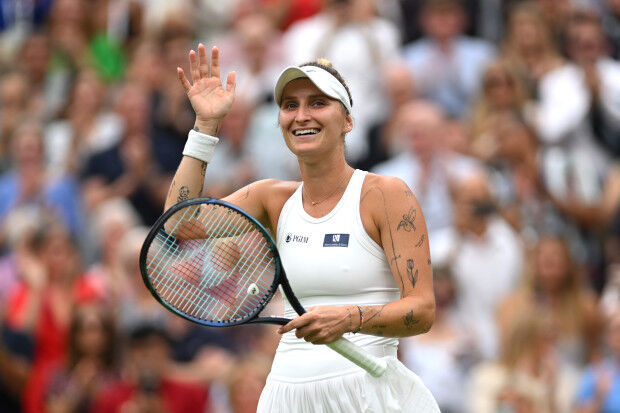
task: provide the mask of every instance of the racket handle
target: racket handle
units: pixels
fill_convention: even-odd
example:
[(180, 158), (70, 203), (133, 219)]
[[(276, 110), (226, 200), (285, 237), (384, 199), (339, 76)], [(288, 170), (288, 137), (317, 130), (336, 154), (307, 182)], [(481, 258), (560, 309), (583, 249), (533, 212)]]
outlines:
[(369, 353), (357, 345), (344, 338), (341, 338), (331, 343), (327, 344), (328, 347), (337, 352), (352, 362), (364, 369), (374, 377), (381, 377), (387, 368), (387, 363), (383, 360)]

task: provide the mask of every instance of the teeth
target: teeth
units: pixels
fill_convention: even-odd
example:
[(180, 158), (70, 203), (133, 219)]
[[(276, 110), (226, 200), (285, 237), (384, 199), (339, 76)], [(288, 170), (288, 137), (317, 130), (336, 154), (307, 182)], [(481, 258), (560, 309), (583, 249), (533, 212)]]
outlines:
[(314, 134), (319, 132), (319, 130), (317, 129), (307, 129), (303, 130), (298, 130), (294, 131), (294, 135), (297, 136), (309, 134)]

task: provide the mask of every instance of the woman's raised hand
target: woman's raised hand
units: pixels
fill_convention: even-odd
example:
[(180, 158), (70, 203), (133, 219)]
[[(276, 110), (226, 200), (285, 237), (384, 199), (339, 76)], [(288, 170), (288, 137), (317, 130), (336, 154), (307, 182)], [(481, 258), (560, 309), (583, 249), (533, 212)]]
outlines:
[(213, 47), (211, 54), (211, 61), (209, 66), (204, 45), (199, 44), (198, 49), (198, 58), (194, 49), (189, 52), (190, 69), (193, 85), (186, 77), (182, 68), (177, 68), (178, 76), (196, 114), (196, 125), (200, 132), (211, 135), (216, 135), (219, 130), (219, 124), (228, 112), (234, 100), (235, 90), (235, 72), (228, 73), (225, 90), (220, 78), (219, 53), (218, 47)]

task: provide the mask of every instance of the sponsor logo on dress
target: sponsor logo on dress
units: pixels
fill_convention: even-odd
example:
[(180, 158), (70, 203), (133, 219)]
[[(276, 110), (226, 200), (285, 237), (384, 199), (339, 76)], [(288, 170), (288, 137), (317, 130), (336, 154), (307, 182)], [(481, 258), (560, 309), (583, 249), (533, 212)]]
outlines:
[(323, 245), (323, 247), (348, 247), (349, 239), (350, 234), (325, 234)]
[(307, 244), (309, 241), (309, 236), (302, 235), (290, 233), (287, 233), (285, 238), (285, 242), (288, 243), (296, 243)]

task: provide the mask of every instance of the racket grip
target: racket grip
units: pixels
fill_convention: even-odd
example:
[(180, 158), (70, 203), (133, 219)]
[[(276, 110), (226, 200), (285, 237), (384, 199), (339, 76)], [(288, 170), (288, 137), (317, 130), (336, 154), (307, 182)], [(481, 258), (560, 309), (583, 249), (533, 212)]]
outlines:
[(365, 370), (374, 377), (381, 377), (387, 368), (387, 363), (383, 360), (369, 353), (350, 341), (344, 338), (341, 338), (331, 343), (327, 344), (328, 347), (337, 352), (349, 360)]

